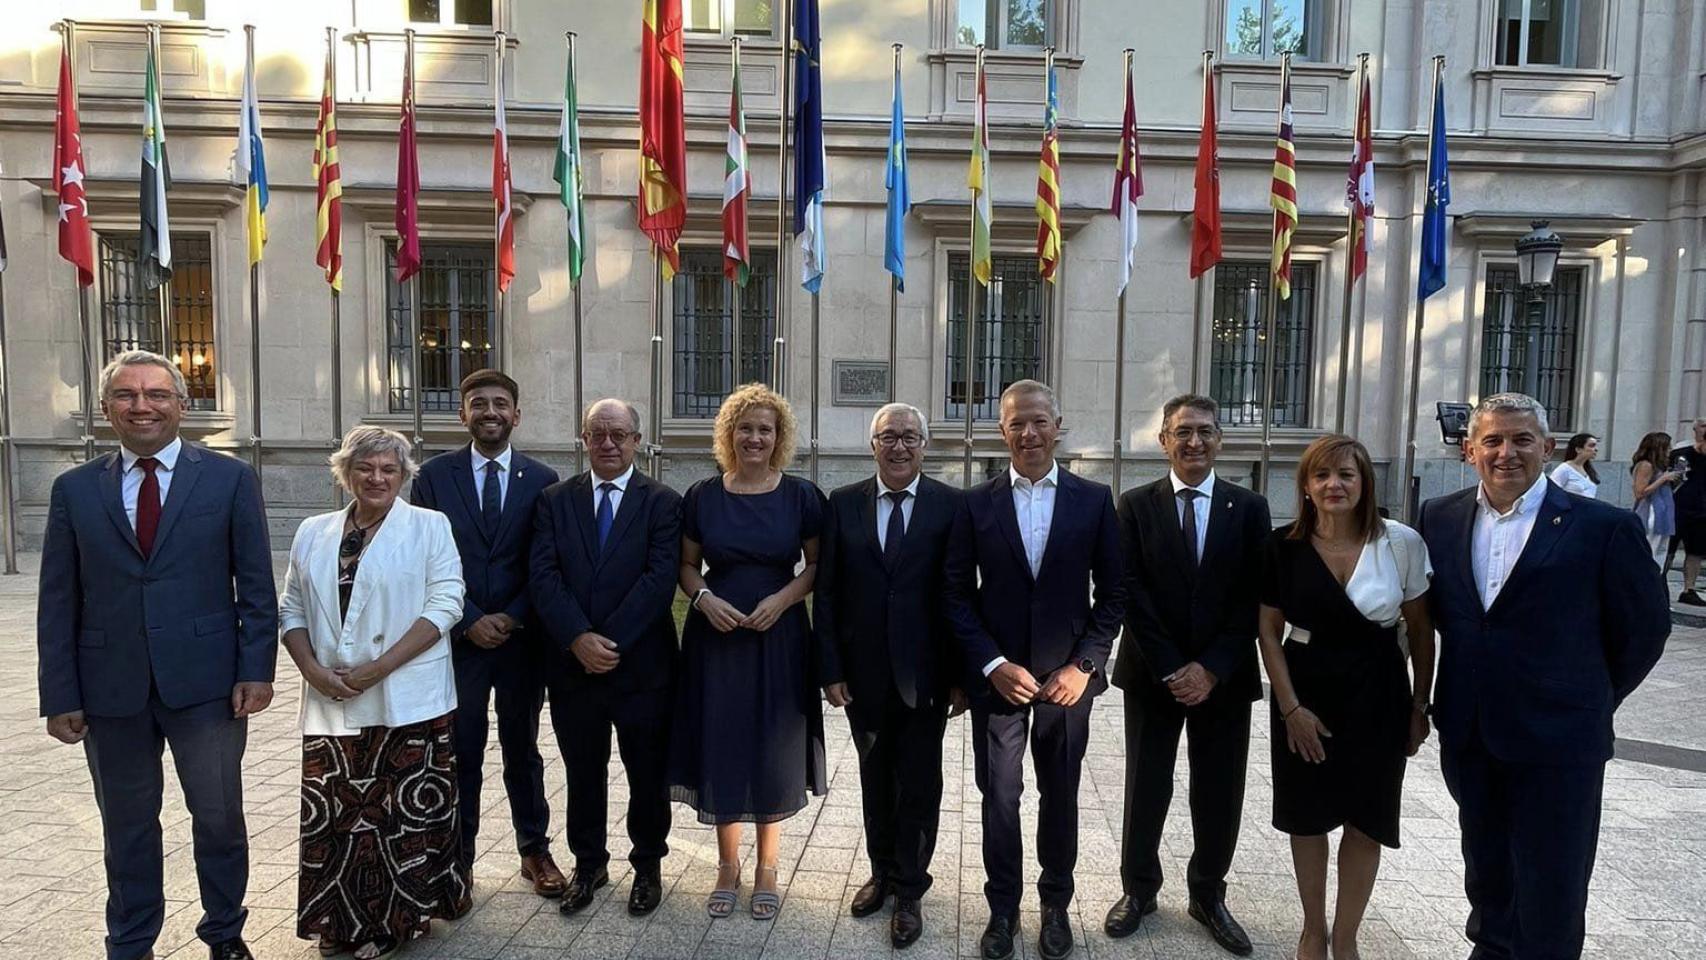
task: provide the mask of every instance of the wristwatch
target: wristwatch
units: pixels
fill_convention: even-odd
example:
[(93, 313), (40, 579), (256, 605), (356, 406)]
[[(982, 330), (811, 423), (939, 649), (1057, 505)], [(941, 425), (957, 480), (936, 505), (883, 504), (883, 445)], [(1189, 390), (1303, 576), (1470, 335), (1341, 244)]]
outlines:
[(1085, 657), (1079, 659), (1075, 665), (1079, 670), (1089, 676), (1093, 676), (1096, 670), (1094, 662), (1091, 658)]

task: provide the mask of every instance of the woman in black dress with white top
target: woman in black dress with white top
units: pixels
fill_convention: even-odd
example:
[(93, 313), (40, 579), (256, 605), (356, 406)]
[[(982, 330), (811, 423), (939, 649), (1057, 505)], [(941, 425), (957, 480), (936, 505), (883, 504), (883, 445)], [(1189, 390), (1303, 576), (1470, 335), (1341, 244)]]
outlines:
[[(1428, 736), (1427, 708), (1434, 663), (1433, 629), (1425, 598), (1431, 571), (1424, 542), (1414, 530), (1378, 516), (1373, 467), (1364, 446), (1350, 437), (1331, 435), (1313, 442), (1301, 458), (1297, 476), (1299, 517), (1273, 533), (1264, 550), (1259, 644), (1271, 685), (1273, 804), (1274, 827), (1289, 834), (1304, 920), (1297, 953), (1298, 960), (1327, 960), (1355, 960), (1357, 933), (1373, 887), (1383, 846), (1398, 848), (1400, 796), (1406, 761)], [(1326, 917), (1329, 832), (1341, 828), (1338, 895), (1330, 933)]]

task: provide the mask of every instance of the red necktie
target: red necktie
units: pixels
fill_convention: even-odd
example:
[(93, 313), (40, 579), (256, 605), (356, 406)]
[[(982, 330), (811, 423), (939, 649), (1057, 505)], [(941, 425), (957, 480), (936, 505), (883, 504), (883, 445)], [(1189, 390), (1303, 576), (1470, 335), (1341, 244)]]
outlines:
[(145, 472), (138, 493), (136, 508), (135, 530), (139, 547), (145, 559), (150, 555), (159, 524), (161, 512), (160, 488), (156, 473), (158, 462), (154, 457), (143, 457), (136, 460), (136, 466)]

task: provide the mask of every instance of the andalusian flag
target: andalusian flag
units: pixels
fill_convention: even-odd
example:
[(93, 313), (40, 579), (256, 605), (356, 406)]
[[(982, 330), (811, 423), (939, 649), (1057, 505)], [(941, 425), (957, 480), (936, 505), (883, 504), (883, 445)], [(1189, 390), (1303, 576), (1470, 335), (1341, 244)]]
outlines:
[(683, 27), (680, 0), (643, 0), (643, 23), (639, 102), (640, 136), (640, 166), (638, 227), (648, 236), (667, 280), (679, 270), (679, 240), (685, 221), (686, 173), (683, 72)]
[(1289, 72), (1287, 68), (1282, 85), (1282, 95), (1271, 189), (1270, 204), (1275, 213), (1273, 226), (1271, 268), (1280, 299), (1289, 299), (1291, 292), (1291, 263), (1292, 241), (1298, 219), (1295, 150), (1293, 136), (1293, 115)]
[(568, 226), (568, 255), (571, 284), (578, 286), (582, 275), (585, 257), (585, 238), (582, 157), (578, 119), (578, 100), (575, 81), (575, 67), (572, 49), (566, 70), (565, 91), (553, 178), (559, 184), (561, 201), (565, 209)]
[(985, 287), (989, 285), (992, 275), (991, 235), (992, 217), (989, 172), (989, 142), (987, 124), (987, 97), (982, 50), (980, 46), (976, 68), (976, 96), (974, 110), (974, 138), (967, 184), (972, 192), (972, 234), (971, 269), (977, 280)]
[(312, 170), (317, 196), (316, 248), (315, 261), (324, 271), (325, 279), (334, 291), (341, 291), (342, 281), (341, 231), (341, 172), (338, 156), (338, 138), (335, 112), (333, 51), (328, 47), (323, 90), (316, 128)]
[(732, 80), (722, 214), (725, 276), (742, 287), (746, 287), (750, 274), (750, 258), (748, 238), (747, 207), (750, 194), (750, 175), (748, 165), (748, 146), (741, 95), (739, 63), (738, 56), (732, 62)]
[(1058, 131), (1058, 96), (1056, 72), (1051, 60), (1047, 69), (1044, 125), (1035, 208), (1038, 215), (1037, 253), (1039, 261), (1039, 275), (1045, 281), (1054, 282), (1062, 247), (1060, 220), (1060, 161)]
[(138, 263), (147, 289), (156, 289), (171, 276), (171, 248), (167, 201), (171, 179), (162, 114), (154, 39), (151, 35), (145, 61), (144, 112), (139, 201), (141, 233), (138, 249)]
[(246, 185), (245, 214), (249, 262), (252, 267), (261, 261), (267, 238), (265, 212), (268, 205), (269, 193), (255, 79), (254, 55), (251, 43), (247, 52), (235, 167), (238, 181)]

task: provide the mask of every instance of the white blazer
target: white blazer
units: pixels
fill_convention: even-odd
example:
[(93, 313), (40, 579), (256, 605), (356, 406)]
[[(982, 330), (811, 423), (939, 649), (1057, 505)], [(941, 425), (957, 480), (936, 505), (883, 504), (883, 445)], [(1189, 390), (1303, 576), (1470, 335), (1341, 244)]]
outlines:
[(426, 618), (439, 629), (438, 642), (358, 696), (340, 704), (303, 682), (301, 728), (305, 736), (349, 736), (371, 726), (397, 727), (442, 716), (457, 707), (448, 632), (462, 616), (465, 590), (460, 559), (448, 518), (438, 512), (417, 507), (399, 499), (369, 544), (359, 564), (346, 618), (339, 618), (338, 551), (348, 508), (304, 519), (295, 534), (280, 609), (282, 630), (307, 629), (316, 661), (327, 667), (353, 667), (375, 660), (399, 640), (418, 618)]

